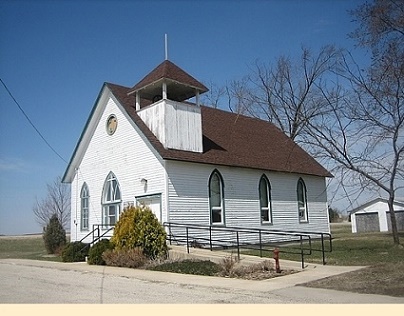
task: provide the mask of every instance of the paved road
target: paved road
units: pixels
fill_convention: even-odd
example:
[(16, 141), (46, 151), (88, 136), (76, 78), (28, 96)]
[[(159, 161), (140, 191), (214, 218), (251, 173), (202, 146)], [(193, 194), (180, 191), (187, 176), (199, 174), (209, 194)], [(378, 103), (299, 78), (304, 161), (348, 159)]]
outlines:
[(185, 303), (196, 304), (234, 303), (241, 304), (337, 303), (347, 304), (352, 303), (381, 303), (400, 304), (404, 303), (404, 298), (397, 298), (386, 296), (357, 294), (295, 286), (297, 276), (306, 272), (300, 272), (296, 274), (264, 281), (252, 281), (212, 277), (197, 276), (111, 267), (91, 266), (85, 263), (74, 263), (70, 264), (29, 260), (4, 259), (0, 261), (0, 303), (55, 303), (64, 304), (68, 303), (111, 304), (119, 303), (134, 304), (181, 304)]

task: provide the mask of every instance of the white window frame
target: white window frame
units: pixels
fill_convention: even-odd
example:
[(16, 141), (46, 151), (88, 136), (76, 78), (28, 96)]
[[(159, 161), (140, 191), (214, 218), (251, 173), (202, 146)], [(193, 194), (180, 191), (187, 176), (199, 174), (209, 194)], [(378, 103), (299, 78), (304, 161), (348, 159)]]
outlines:
[[(271, 190), (271, 186), (269, 181), (266, 175), (262, 175), (259, 182), (259, 188), (258, 186), (259, 194), (260, 210), (260, 214), (261, 224), (272, 224), (272, 207)], [(267, 199), (264, 204), (261, 194), (262, 186), (263, 185), (265, 186)], [(268, 217), (267, 221), (263, 215), (264, 211)]]
[(88, 231), (89, 229), (89, 200), (90, 198), (88, 186), (86, 183), (84, 183), (81, 190), (80, 197), (81, 204), (80, 205), (80, 227), (81, 231)]
[[(224, 217), (224, 186), (223, 179), (219, 171), (218, 170), (214, 170), (211, 174), (209, 178), (208, 188), (209, 196), (210, 219), (210, 224), (213, 225), (223, 225), (225, 224)], [(220, 205), (212, 205), (212, 181), (216, 176), (219, 181), (219, 193), (218, 191), (219, 197)], [(214, 212), (220, 214), (220, 221), (213, 221), (214, 217), (213, 214)]]
[(307, 195), (307, 191), (305, 183), (303, 179), (299, 178), (297, 185), (297, 196), (298, 214), (299, 222), (304, 223), (304, 222), (308, 222), (308, 214)]
[(111, 227), (115, 225), (119, 218), (120, 213), (121, 209), (122, 196), (120, 188), (119, 183), (115, 175), (111, 171), (106, 179), (104, 183), (102, 198), (103, 222), (103, 228), (106, 229)]

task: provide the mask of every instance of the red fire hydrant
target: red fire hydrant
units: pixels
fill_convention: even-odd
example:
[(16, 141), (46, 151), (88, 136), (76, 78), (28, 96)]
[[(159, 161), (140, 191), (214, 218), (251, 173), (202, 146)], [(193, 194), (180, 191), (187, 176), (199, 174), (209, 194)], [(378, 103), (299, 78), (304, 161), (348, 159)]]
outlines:
[(273, 250), (275, 263), (276, 273), (280, 273), (281, 271), (279, 263), (279, 250), (280, 249), (276, 248)]

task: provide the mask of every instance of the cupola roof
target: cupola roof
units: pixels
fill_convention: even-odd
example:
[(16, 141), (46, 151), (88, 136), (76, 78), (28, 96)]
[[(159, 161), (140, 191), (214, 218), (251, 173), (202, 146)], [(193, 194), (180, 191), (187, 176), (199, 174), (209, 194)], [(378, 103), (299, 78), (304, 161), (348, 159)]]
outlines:
[(169, 60), (165, 60), (130, 89), (129, 94), (140, 92), (142, 98), (150, 100), (161, 94), (161, 87), (163, 82), (167, 83), (168, 99), (169, 99), (181, 102), (195, 96), (196, 92), (203, 93), (208, 91), (208, 88)]

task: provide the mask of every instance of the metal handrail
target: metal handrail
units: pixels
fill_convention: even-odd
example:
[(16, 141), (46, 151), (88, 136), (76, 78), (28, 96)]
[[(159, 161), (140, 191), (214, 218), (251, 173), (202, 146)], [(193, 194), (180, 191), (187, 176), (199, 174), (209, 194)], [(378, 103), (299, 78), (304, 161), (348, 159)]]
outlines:
[[(81, 237), (80, 242), (82, 242), (91, 235), (92, 235), (92, 241), (86, 245), (86, 247), (90, 246), (95, 243), (103, 237), (109, 232), (114, 229), (114, 225), (106, 224), (93, 224), (93, 229), (86, 235), (82, 238)], [(100, 236), (100, 227), (109, 227), (109, 229), (105, 230)], [(95, 233), (97, 230), (97, 234), (95, 237)]]
[(94, 227), (93, 230), (89, 232), (89, 233), (79, 240), (79, 242), (83, 242), (83, 240), (84, 240), (92, 234), (94, 234)]
[[(201, 241), (204, 241), (209, 244), (210, 250), (213, 250), (214, 243), (217, 243), (215, 245), (224, 247), (224, 243), (230, 243), (237, 247), (238, 258), (240, 255), (240, 247), (256, 250), (258, 248), (252, 247), (254, 244), (240, 243), (240, 233), (253, 233), (258, 234), (259, 241), (258, 245), (259, 247), (260, 257), (262, 257), (262, 251), (272, 251), (263, 248), (262, 235), (288, 236), (294, 238), (295, 242), (299, 243), (298, 252), (293, 252), (290, 247), (286, 248), (288, 250), (282, 250), (279, 252), (299, 254), (301, 255), (302, 268), (304, 268), (304, 255), (312, 255), (312, 251), (321, 251), (322, 255), (323, 265), (326, 264), (325, 257), (325, 252), (331, 252), (332, 250), (331, 234), (327, 233), (311, 232), (306, 232), (287, 230), (283, 231), (277, 230), (268, 230), (260, 228), (230, 227), (222, 227), (224, 226), (216, 227), (211, 225), (191, 224), (168, 222), (164, 222), (162, 226), (168, 227), (169, 233), (167, 237), (171, 245), (173, 237), (175, 238), (177, 242), (185, 241), (187, 245), (187, 252), (189, 252), (190, 239)], [(220, 232), (230, 232), (236, 234), (236, 241), (222, 240), (212, 238), (212, 231)], [(195, 238), (190, 237), (190, 229), (206, 231), (209, 230), (209, 238), (205, 238), (198, 236)], [(321, 250), (312, 247), (312, 236), (318, 236), (321, 240)], [(178, 234), (173, 235), (171, 228), (185, 228), (185, 236), (177, 233)], [(324, 239), (325, 235), (329, 240), (329, 248), (325, 250)], [(304, 241), (308, 242), (308, 249), (304, 245)]]
[[(99, 240), (103, 237), (109, 232), (114, 229), (114, 226), (116, 225), (106, 224), (94, 224), (93, 227), (93, 232), (96, 231), (98, 231), (98, 237), (97, 235), (94, 239), (94, 233), (93, 236), (93, 241), (89, 244), (93, 244)], [(100, 235), (100, 227), (107, 227), (108, 229), (106, 230)]]

